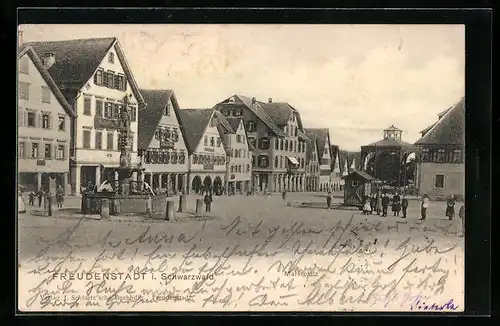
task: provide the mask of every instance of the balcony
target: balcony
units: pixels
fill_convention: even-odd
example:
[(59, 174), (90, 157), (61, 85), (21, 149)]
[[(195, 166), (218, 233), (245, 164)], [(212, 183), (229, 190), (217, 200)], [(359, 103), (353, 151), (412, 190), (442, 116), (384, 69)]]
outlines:
[(119, 129), (120, 125), (120, 123), (118, 119), (114, 118), (108, 118), (96, 116), (94, 118), (94, 128), (98, 129), (117, 130)]

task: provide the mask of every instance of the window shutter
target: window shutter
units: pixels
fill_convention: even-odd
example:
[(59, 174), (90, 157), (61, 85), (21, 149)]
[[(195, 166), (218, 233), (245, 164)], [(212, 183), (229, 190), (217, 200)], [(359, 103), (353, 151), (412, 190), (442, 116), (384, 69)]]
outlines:
[(43, 125), (43, 120), (42, 120), (43, 118), (41, 113), (40, 112), (36, 112), (37, 120), (36, 118), (38, 125), (36, 125), (37, 128), (41, 128)]
[(49, 122), (49, 129), (52, 129), (53, 127), (53, 120), (52, 115), (49, 115), (48, 124)]
[(18, 111), (18, 122), (19, 126), (24, 126), (25, 124), (25, 111), (21, 109), (21, 110)]
[(32, 144), (31, 140), (27, 139), (25, 142), (25, 153), (24, 158), (31, 158), (32, 148)]
[(94, 84), (98, 85), (98, 78), (97, 80), (98, 70), (94, 75)]
[(52, 154), (51, 152), (52, 156), (51, 154), (52, 159), (56, 159), (57, 157), (57, 145), (52, 145)]
[(124, 89), (122, 90), (126, 91), (127, 89), (127, 80), (128, 79), (124, 78)]

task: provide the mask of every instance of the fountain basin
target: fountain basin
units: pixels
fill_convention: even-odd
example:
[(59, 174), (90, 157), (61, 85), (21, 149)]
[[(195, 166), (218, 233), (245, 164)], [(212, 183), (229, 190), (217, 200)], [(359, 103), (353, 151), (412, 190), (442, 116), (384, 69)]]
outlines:
[(82, 194), (82, 201), (81, 210), (83, 214), (100, 214), (102, 205), (102, 199), (109, 199), (109, 210), (111, 215), (130, 214), (144, 214), (150, 212), (161, 213), (166, 212), (167, 202), (170, 201), (177, 202), (177, 197), (168, 196), (165, 194), (159, 194), (154, 196), (146, 194), (130, 194), (126, 195), (104, 192), (99, 193)]

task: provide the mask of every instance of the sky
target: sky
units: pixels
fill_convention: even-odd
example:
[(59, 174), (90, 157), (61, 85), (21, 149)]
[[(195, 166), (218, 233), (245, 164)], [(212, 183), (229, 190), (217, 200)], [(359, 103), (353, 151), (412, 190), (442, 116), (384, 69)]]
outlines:
[(403, 131), (403, 140), (412, 143), (419, 139), (420, 131), (437, 120), (437, 114), (458, 102), (465, 93), (465, 25), (175, 25), (21, 25), (24, 42), (44, 41), (115, 36), (119, 39), (136, 80), (142, 89), (174, 89), (180, 108), (210, 108), (234, 94), (239, 94), (265, 101), (271, 98), (276, 102), (287, 102), (299, 111), (304, 126), (308, 128), (329, 128), (332, 143), (345, 150), (359, 151), (361, 146), (383, 139), (383, 130), (393, 124)]

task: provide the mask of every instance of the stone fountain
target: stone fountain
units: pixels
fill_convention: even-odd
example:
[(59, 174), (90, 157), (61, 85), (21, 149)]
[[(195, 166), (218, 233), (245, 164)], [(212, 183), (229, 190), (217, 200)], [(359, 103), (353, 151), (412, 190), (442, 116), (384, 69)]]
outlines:
[(115, 179), (113, 183), (113, 191), (99, 191), (101, 190), (87, 192), (82, 195), (82, 214), (99, 214), (104, 204), (109, 206), (110, 215), (146, 213), (164, 210), (168, 199), (166, 195), (155, 195), (145, 189), (144, 182), (144, 169), (139, 165), (132, 164), (131, 159), (132, 144), (131, 141), (131, 120), (129, 110), (129, 96), (124, 97), (124, 102), (119, 115), (118, 122), (120, 157), (119, 166), (111, 169), (115, 171)]

